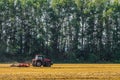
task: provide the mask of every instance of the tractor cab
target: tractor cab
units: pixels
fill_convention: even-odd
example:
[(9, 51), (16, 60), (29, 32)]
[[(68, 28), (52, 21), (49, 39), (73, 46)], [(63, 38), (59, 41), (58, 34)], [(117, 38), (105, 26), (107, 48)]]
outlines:
[(36, 55), (35, 58), (37, 60), (43, 60), (44, 58), (44, 56), (42, 55)]

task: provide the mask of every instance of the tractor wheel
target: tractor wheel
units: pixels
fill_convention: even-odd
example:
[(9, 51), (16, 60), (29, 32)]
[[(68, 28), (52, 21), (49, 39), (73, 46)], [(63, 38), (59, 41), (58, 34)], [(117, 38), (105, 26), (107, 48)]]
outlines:
[(36, 65), (37, 67), (41, 67), (42, 63), (41, 62), (37, 62)]
[(46, 67), (51, 67), (51, 65), (49, 61), (47, 64), (46, 62)]

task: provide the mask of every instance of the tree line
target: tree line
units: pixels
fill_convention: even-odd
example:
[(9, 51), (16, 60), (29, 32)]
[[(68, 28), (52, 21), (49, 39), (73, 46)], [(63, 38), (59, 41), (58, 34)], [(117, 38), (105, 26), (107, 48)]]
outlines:
[(35, 54), (42, 54), (53, 59), (53, 61), (60, 62), (120, 62), (120, 1), (118, 0), (0, 0), (0, 62), (13, 61), (13, 60), (20, 61), (29, 60), (34, 57)]

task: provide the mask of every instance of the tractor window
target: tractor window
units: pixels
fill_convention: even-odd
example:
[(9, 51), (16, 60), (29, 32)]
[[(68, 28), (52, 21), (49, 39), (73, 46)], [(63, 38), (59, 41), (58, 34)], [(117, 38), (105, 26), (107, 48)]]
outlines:
[(44, 58), (41, 56), (36, 56), (35, 60), (36, 59), (38, 59), (42, 60)]
[(38, 59), (42, 60), (43, 59), (42, 56), (38, 56)]

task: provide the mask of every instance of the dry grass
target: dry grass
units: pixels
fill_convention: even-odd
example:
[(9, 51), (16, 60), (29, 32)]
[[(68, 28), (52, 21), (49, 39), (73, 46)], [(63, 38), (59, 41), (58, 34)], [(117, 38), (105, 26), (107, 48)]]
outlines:
[(14, 67), (10, 67), (9, 68), (10, 64), (0, 64), (0, 80), (120, 80), (120, 64), (55, 64), (51, 67), (31, 67), (33, 66), (25, 68), (24, 66), (24, 68)]

